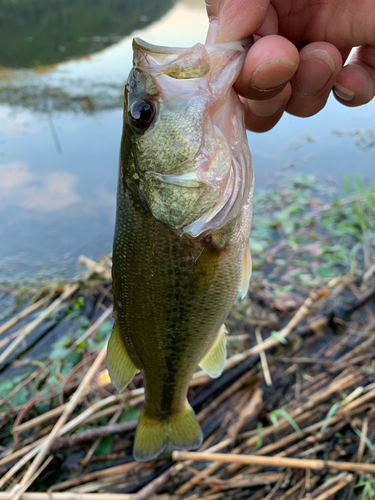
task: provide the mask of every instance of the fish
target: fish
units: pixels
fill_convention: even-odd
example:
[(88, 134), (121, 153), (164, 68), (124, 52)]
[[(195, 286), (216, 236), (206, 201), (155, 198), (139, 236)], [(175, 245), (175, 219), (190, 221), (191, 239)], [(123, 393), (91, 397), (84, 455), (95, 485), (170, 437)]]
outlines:
[(198, 365), (214, 379), (222, 373), (226, 359), (226, 331), (224, 322), (239, 292), (244, 296), (248, 289), (251, 270), (249, 243), (254, 187), (252, 159), (245, 129), (243, 105), (232, 87), (241, 70), (243, 62), (252, 41), (247, 40), (205, 45), (199, 43), (190, 48), (172, 48), (152, 45), (136, 37), (133, 41), (133, 66), (126, 84), (117, 195), (117, 206), (113, 253), (113, 269), (114, 327), (108, 344), (107, 367), (113, 384), (120, 392), (126, 388), (139, 370), (144, 377), (145, 405), (138, 422), (133, 451), (136, 461), (147, 461), (176, 449), (197, 449), (202, 443), (202, 432), (194, 412), (187, 399), (189, 383)]

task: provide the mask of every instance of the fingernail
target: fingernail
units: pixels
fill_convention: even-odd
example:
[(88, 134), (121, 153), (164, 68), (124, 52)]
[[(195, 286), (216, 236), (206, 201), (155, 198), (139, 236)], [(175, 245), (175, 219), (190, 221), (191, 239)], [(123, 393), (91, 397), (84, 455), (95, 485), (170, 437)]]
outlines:
[(333, 88), (334, 92), (337, 96), (340, 99), (348, 102), (353, 100), (355, 95), (355, 93), (340, 84), (336, 82)]
[(302, 53), (298, 71), (296, 75), (296, 86), (301, 93), (305, 95), (314, 95), (322, 90), (332, 76), (335, 69), (335, 63), (329, 53), (321, 49), (316, 49), (306, 53)]
[(267, 118), (272, 116), (276, 114), (284, 103), (284, 97), (281, 93), (273, 98), (268, 100), (248, 100), (248, 105), (253, 115), (260, 118)]
[(277, 58), (279, 59), (274, 59), (260, 65), (253, 74), (249, 83), (254, 88), (261, 91), (274, 89), (289, 81), (297, 69), (297, 64), (291, 60), (283, 58)]

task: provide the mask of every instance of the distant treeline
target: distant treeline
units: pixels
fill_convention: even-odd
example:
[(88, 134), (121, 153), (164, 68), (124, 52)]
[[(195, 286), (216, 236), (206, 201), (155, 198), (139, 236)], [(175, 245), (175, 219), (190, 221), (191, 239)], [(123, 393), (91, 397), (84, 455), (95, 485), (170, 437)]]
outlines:
[(81, 56), (97, 51), (117, 41), (134, 30), (145, 26), (158, 19), (172, 7), (176, 0), (0, 0), (0, 65), (15, 68), (54, 64), (74, 57)]

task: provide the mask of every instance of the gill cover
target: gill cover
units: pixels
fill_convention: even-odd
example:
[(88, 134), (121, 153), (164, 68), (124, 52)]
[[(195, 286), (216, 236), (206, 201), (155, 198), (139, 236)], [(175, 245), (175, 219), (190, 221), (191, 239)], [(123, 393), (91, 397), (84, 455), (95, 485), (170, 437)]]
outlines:
[(248, 203), (253, 180), (252, 162), (244, 125), (243, 106), (232, 86), (241, 70), (244, 59), (252, 40), (209, 45), (197, 44), (187, 49), (154, 46), (136, 38), (133, 42), (134, 64), (126, 87), (125, 104), (125, 118), (130, 128), (136, 163), (139, 194), (155, 218), (168, 226), (179, 235), (186, 233), (194, 237), (209, 229), (218, 229), (228, 221), (238, 216), (244, 204)]

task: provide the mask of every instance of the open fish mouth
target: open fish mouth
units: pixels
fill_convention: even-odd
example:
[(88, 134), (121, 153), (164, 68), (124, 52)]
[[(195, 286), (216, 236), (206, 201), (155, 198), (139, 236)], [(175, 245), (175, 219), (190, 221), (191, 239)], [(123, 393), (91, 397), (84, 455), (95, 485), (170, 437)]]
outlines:
[(221, 53), (222, 58), (224, 53), (230, 58), (232, 54), (248, 50), (255, 41), (252, 36), (240, 41), (230, 41), (217, 44), (205, 45), (198, 43), (191, 48), (173, 47), (168, 47), (150, 44), (139, 38), (133, 38), (133, 45), (134, 57), (133, 62), (135, 67), (140, 67), (146, 69), (156, 69), (159, 74), (165, 74), (172, 78), (179, 79), (186, 79), (199, 78), (204, 76), (211, 70), (213, 59), (217, 53)]

